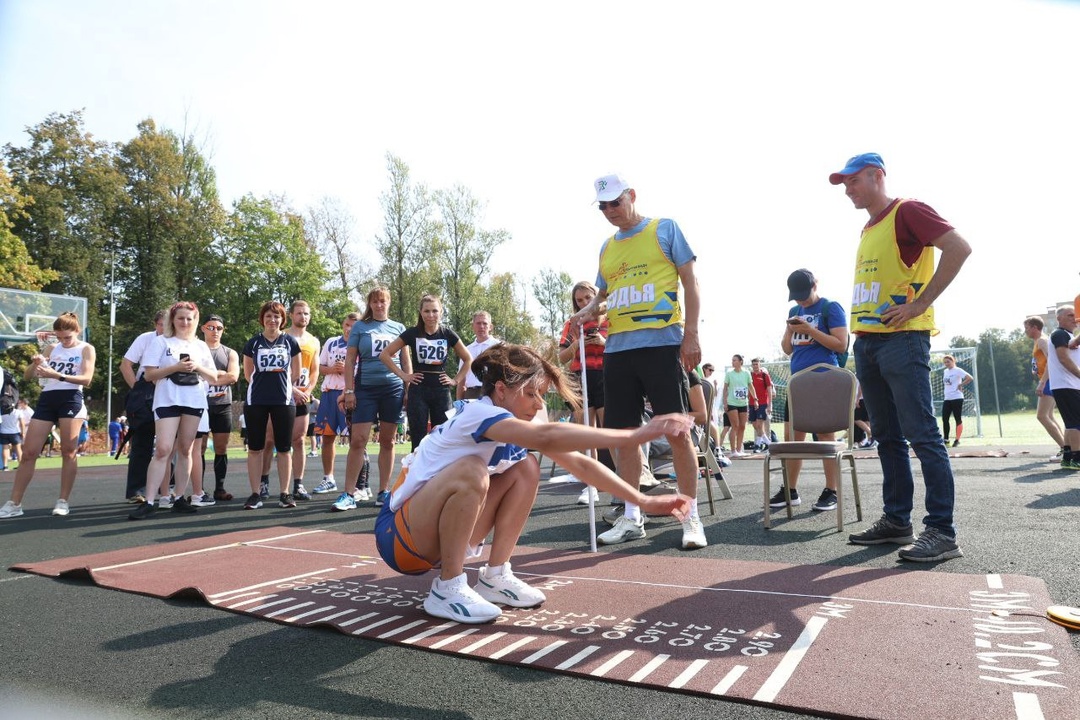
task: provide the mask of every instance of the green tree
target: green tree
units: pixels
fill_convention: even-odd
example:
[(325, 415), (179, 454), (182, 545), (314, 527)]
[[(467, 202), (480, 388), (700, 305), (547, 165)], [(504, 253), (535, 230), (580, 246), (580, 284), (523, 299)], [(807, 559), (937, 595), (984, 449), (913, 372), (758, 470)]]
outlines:
[(330, 275), (305, 237), (301, 217), (289, 208), (282, 198), (257, 198), (249, 194), (236, 202), (227, 222), (225, 235), (216, 246), (217, 259), (222, 271), (219, 304), (232, 329), (245, 340), (261, 330), (258, 321), (258, 310), (265, 301), (275, 300), (289, 306), (294, 299), (305, 299), (312, 307), (312, 332), (321, 338), (340, 332), (340, 321), (347, 303), (340, 295), (327, 290)]
[(439, 269), (436, 260), (436, 224), (432, 218), (433, 208), (431, 195), (423, 184), (415, 185), (411, 182), (409, 166), (400, 159), (388, 153), (387, 164), (390, 186), (379, 198), (383, 213), (383, 229), (376, 237), (376, 245), (382, 260), (378, 275), (379, 279), (390, 287), (392, 298), (391, 315), (407, 325), (414, 324), (420, 297), (427, 292), (438, 292), (441, 286)]
[(35, 263), (22, 239), (11, 231), (14, 225), (13, 218), (26, 218), (25, 208), (30, 199), (23, 196), (13, 184), (10, 176), (4, 167), (0, 165), (0, 286), (14, 289), (39, 291), (45, 284), (59, 279), (59, 273), (53, 270), (40, 267)]
[(539, 335), (528, 313), (523, 308), (523, 304), (516, 293), (517, 279), (513, 273), (500, 273), (493, 276), (483, 289), (476, 310), (486, 310), (491, 315), (494, 328), (493, 335), (507, 342), (517, 344), (535, 345)]
[(540, 306), (540, 325), (543, 333), (549, 337), (558, 337), (570, 313), (571, 301), (571, 290), (573, 286), (573, 281), (570, 275), (564, 271), (556, 271), (550, 268), (542, 268), (538, 277), (533, 279), (532, 286), (533, 294)]
[(24, 147), (5, 144), (3, 154), (14, 185), (29, 200), (24, 213), (9, 218), (12, 232), (22, 240), (36, 265), (58, 274), (40, 287), (42, 291), (88, 298), (88, 327), (91, 340), (98, 343), (107, 333), (108, 260), (119, 241), (113, 230), (114, 210), (123, 191), (123, 179), (115, 166), (115, 149), (111, 144), (95, 139), (84, 127), (82, 110), (66, 114), (52, 113), (39, 125), (27, 128), (29, 143)]
[(469, 327), (472, 313), (480, 309), (482, 278), (489, 268), (492, 252), (511, 237), (506, 230), (485, 230), (480, 227), (482, 211), (481, 203), (464, 186), (458, 185), (451, 189), (435, 192), (435, 202), (441, 217), (439, 241), (436, 245), (436, 255), (439, 267), (442, 272), (444, 301), (448, 311), (447, 319), (451, 327), (459, 331)]
[(309, 209), (305, 219), (305, 228), (308, 237), (321, 256), (331, 275), (331, 285), (345, 296), (359, 300), (365, 285), (373, 280), (374, 270), (357, 254), (353, 231), (355, 220), (341, 201), (335, 198), (325, 197), (315, 206)]

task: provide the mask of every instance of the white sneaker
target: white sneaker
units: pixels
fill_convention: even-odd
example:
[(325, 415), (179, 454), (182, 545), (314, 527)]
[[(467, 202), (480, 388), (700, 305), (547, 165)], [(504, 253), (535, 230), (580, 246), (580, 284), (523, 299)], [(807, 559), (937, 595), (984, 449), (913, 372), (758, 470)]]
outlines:
[(68, 501), (62, 499), (58, 499), (51, 514), (57, 516), (68, 516), (70, 511)]
[(325, 494), (332, 493), (337, 491), (337, 486), (334, 477), (331, 475), (325, 475), (323, 479), (311, 492), (314, 494)]
[(617, 544), (625, 542), (629, 540), (640, 539), (646, 537), (646, 532), (644, 528), (644, 523), (642, 518), (635, 522), (622, 514), (615, 522), (611, 529), (597, 536), (597, 540), (602, 544)]
[(599, 501), (598, 491), (594, 487), (586, 486), (581, 492), (576, 502), (579, 505), (589, 505), (590, 494), (594, 503)]
[(683, 530), (682, 545), (682, 549), (693, 549), (704, 548), (708, 545), (702, 524), (699, 517), (691, 517), (682, 523)]
[(190, 503), (192, 506), (199, 507), (207, 507), (216, 505), (216, 502), (210, 494), (205, 492), (200, 496), (192, 496)]
[(373, 496), (372, 491), (368, 488), (360, 488), (354, 495), (355, 499), (359, 502), (365, 502), (373, 500)]
[(493, 621), (501, 615), (500, 608), (482, 597), (468, 585), (466, 573), (444, 582), (437, 577), (433, 579), (431, 589), (423, 604), (424, 609), (429, 615), (462, 623), (475, 624)]
[(174, 498), (170, 495), (166, 496), (161, 496), (158, 500), (158, 507), (162, 509), (168, 509), (172, 507), (174, 503)]
[[(510, 561), (494, 568), (484, 565), (479, 572), (478, 582), (473, 588), (482, 598), (494, 604), (503, 604), (520, 608), (529, 608), (537, 606), (545, 601), (546, 597), (543, 592), (529, 585), (515, 576), (512, 572)], [(496, 576), (490, 573), (501, 569), (501, 573)]]
[(8, 500), (0, 509), (0, 518), (10, 518), (20, 516), (24, 514), (21, 504), (16, 504), (12, 501)]

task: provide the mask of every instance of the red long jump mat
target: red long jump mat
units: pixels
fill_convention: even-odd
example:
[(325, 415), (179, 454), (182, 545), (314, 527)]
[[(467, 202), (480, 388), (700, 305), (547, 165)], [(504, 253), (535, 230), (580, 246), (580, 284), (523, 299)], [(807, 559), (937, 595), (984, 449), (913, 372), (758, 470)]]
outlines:
[(420, 609), (432, 576), (406, 577), (393, 572), (378, 559), (372, 536), (278, 527), (18, 566), (14, 569), (52, 576), (87, 575), (101, 586), (161, 597), (195, 593), (215, 607), (298, 626), (329, 625), (346, 634), (448, 653), (595, 678), (842, 717), (905, 719), (917, 716), (957, 718), (1076, 718), (1080, 700), (1080, 662), (1064, 629), (1045, 619), (1045, 608), (1052, 603), (1042, 580), (1018, 575), (968, 575), (907, 570), (801, 566), (711, 559), (695, 555), (645, 556), (606, 551), (596, 554), (523, 547), (513, 561), (516, 574), (546, 592), (548, 600), (539, 609), (507, 610), (495, 623), (470, 627), (429, 617)]

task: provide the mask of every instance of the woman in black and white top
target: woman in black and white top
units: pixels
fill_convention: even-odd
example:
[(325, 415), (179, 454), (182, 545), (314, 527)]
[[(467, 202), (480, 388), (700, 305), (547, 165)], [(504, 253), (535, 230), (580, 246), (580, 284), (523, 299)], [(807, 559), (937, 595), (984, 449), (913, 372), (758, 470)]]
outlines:
[(247, 467), (252, 494), (245, 503), (245, 509), (253, 510), (262, 507), (259, 488), (262, 468), (261, 453), (265, 447), (268, 422), (272, 424), (274, 444), (276, 449), (280, 488), (279, 506), (285, 508), (297, 507), (290, 491), (292, 433), (295, 417), (297, 395), (304, 395), (303, 389), (294, 384), (301, 376), (301, 350), (296, 338), (282, 331), (286, 320), (286, 309), (280, 302), (268, 301), (260, 308), (259, 320), (264, 330), (247, 341), (242, 354), (244, 374), (248, 383), (247, 400), (244, 412), (248, 431), (248, 450)]
[(0, 518), (16, 517), (23, 514), (21, 502), (26, 489), (33, 477), (37, 459), (55, 424), (59, 427), (62, 457), (60, 496), (52, 512), (53, 515), (67, 516), (69, 512), (68, 500), (73, 488), (77, 472), (77, 440), (84, 416), (83, 388), (89, 385), (93, 378), (96, 356), (94, 347), (78, 338), (82, 328), (76, 315), (68, 312), (57, 317), (53, 325), (54, 334), (58, 343), (41, 354), (34, 355), (24, 374), (26, 381), (37, 379), (44, 384), (28, 428), (10, 500), (0, 508)]
[(172, 306), (165, 321), (163, 334), (153, 339), (142, 362), (145, 378), (155, 384), (153, 407), (155, 419), (155, 451), (147, 472), (146, 500), (128, 515), (133, 520), (145, 519), (155, 512), (154, 495), (169, 473), (172, 457), (176, 454), (175, 479), (175, 501), (171, 503), (172, 513), (193, 513), (197, 511), (185, 497), (192, 464), (192, 449), (200, 423), (207, 409), (206, 387), (208, 383), (217, 383), (219, 374), (208, 346), (195, 335), (199, 320), (199, 310), (193, 302), (179, 301)]

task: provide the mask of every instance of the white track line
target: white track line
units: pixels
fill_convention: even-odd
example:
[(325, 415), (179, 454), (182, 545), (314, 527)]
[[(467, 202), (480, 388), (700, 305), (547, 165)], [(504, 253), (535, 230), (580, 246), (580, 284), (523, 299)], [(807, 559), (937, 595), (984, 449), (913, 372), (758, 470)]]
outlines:
[(536, 636), (525, 636), (489, 656), (489, 659), (497, 660), (536, 639)]
[(421, 640), (431, 636), (439, 632), (456, 626), (458, 624), (453, 622), (437, 625), (423, 632), (403, 640), (403, 644), (413, 644)]
[(258, 540), (238, 542), (195, 550), (143, 559), (135, 561), (90, 569), (91, 572), (98, 572), (143, 564), (156, 562), (212, 552), (225, 549), (241, 547), (265, 542), (269, 542), (318, 533), (324, 533), (324, 530), (310, 530)]
[(1003, 589), (1004, 585), (1000, 575), (998, 574), (988, 574), (986, 577), (988, 589)]
[(210, 600), (221, 598), (228, 595), (236, 595), (268, 586), (300, 579), (311, 578), (323, 575), (337, 571), (340, 568), (326, 568), (292, 576), (280, 578), (236, 589), (224, 591), (208, 596)]
[(693, 661), (683, 672), (667, 686), (676, 689), (682, 688), (691, 680), (708, 664), (709, 660), (699, 659)]
[(630, 657), (634, 655), (634, 651), (630, 650), (623, 650), (618, 653), (593, 671), (590, 675), (597, 677), (602, 677)]
[(710, 691), (711, 694), (722, 695), (726, 694), (727, 692), (750, 667), (742, 665), (737, 665)]
[(801, 598), (818, 600), (851, 602), (869, 604), (951, 611), (961, 611), (969, 613), (986, 613), (985, 609), (966, 607), (958, 607), (852, 597), (837, 595), (826, 595), (772, 591), (756, 589), (728, 588), (651, 582), (610, 578), (589, 577), (558, 574), (536, 574), (514, 570), (515, 575), (554, 579), (604, 583), (684, 590), (699, 592), (711, 592)]
[[(337, 609), (337, 606), (331, 605), (318, 608), (293, 616), (286, 618), (282, 618), (284, 622), (294, 623), (306, 617), (323, 612)], [(351, 610), (346, 612), (352, 612)]]
[(431, 645), (429, 649), (439, 649), (454, 642), (477, 632), (479, 628), (469, 628), (443, 639)]
[(399, 614), (395, 616), (391, 616), (379, 621), (372, 623), (352, 632), (353, 635), (360, 635), (367, 631), (393, 622), (402, 618)]
[(460, 654), (470, 654), (474, 651), (479, 649), (507, 635), (507, 632), (496, 632), (477, 641), (464, 648), (459, 651)]
[(352, 625), (362, 621), (378, 615), (380, 613), (374, 612), (370, 612), (355, 618), (354, 618), (339, 624), (339, 627), (348, 627)]
[(565, 640), (558, 640), (539, 650), (522, 660), (522, 664), (531, 664), (547, 655), (570, 641)]
[(1018, 720), (1045, 720), (1037, 695), (1030, 693), (1013, 692), (1014, 706)]
[(567, 670), (574, 667), (600, 649), (600, 646), (590, 645), (580, 651), (570, 658), (561, 663), (554, 668), (557, 670)]
[(785, 652), (783, 657), (770, 676), (754, 696), (752, 700), (772, 703), (791, 677), (811, 645), (827, 622), (827, 618), (815, 615), (808, 620), (803, 631), (789, 650)]
[(427, 624), (426, 618), (408, 623), (407, 624), (389, 631), (380, 635), (376, 636), (376, 639), (386, 639), (395, 636), (413, 628), (416, 627)]
[(268, 614), (264, 617), (273, 618), (286, 613), (316, 604), (314, 602), (308, 601), (306, 602), (302, 602), (296, 605), (281, 609)]
[(630, 682), (638, 683), (642, 681), (669, 659), (671, 655), (663, 654), (659, 654), (654, 657), (644, 666), (637, 672), (629, 678)]

